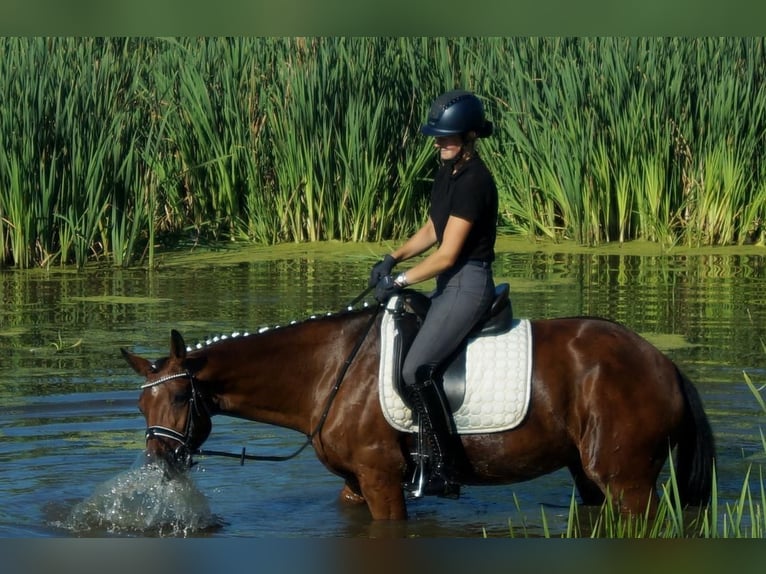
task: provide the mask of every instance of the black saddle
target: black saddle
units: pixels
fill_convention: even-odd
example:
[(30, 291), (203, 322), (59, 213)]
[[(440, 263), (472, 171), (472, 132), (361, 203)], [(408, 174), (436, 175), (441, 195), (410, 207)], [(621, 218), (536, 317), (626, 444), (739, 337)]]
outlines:
[[(512, 306), (510, 298), (510, 287), (508, 283), (503, 283), (496, 286), (493, 302), (485, 317), (479, 321), (474, 329), (469, 333), (468, 338), (474, 338), (478, 336), (501, 334), (511, 329), (513, 318)], [(413, 315), (417, 321), (418, 326), (422, 323), (431, 305), (431, 299), (421, 292), (410, 290), (404, 290), (399, 296), (397, 307), (394, 312), (397, 319), (409, 314)]]
[[(443, 390), (453, 411), (461, 406), (465, 393), (465, 353), (467, 341), (479, 337), (497, 335), (510, 331), (513, 323), (513, 316), (509, 284), (503, 283), (496, 286), (494, 300), (485, 317), (479, 321), (440, 371), (443, 375)], [(402, 391), (401, 371), (404, 359), (430, 307), (431, 301), (425, 294), (412, 290), (404, 290), (399, 295), (394, 309), (391, 310), (395, 325), (394, 352), (394, 386), (405, 402), (408, 402)]]

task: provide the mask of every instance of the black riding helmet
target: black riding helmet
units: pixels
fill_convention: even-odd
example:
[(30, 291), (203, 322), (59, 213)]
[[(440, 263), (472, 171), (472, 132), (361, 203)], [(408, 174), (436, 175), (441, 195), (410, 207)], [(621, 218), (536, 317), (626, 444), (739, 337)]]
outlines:
[(452, 90), (441, 95), (432, 103), (426, 123), (421, 126), (421, 133), (428, 136), (461, 135), (475, 130), (477, 137), (487, 137), (491, 135), (493, 130), (493, 124), (485, 119), (483, 104), (473, 93), (465, 90)]

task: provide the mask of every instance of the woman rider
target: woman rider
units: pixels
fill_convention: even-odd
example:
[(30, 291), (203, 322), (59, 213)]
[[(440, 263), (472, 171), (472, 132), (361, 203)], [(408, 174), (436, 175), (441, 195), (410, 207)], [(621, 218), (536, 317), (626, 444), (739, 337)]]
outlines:
[[(405, 359), (402, 375), (405, 394), (432, 445), (431, 474), (424, 492), (413, 492), (414, 496), (433, 494), (455, 498), (459, 495), (459, 484), (454, 477), (454, 457), (450, 444), (452, 433), (450, 410), (441, 386), (440, 367), (490, 308), (494, 294), (494, 284), (491, 267), (494, 256), (498, 207), (497, 189), (493, 177), (474, 147), (478, 138), (491, 136), (493, 124), (486, 120), (482, 103), (472, 92), (454, 89), (439, 96), (431, 106), (426, 123), (420, 127), (422, 134), (435, 137), (434, 144), (439, 152), (441, 163), (432, 187), (428, 221), (401, 246), (386, 256), (372, 268), (369, 284), (376, 287), (376, 297), (381, 303), (403, 288), (436, 277), (436, 289), (431, 295), (431, 305), (423, 323)], [(421, 254), (436, 245), (436, 249), (411, 268), (395, 277), (390, 274), (396, 264)]]

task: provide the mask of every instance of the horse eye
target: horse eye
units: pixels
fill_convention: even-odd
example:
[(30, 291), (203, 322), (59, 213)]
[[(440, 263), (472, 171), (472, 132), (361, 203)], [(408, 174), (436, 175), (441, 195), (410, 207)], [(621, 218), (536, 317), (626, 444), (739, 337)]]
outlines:
[(173, 404), (179, 405), (188, 402), (191, 394), (189, 390), (184, 390), (173, 395)]

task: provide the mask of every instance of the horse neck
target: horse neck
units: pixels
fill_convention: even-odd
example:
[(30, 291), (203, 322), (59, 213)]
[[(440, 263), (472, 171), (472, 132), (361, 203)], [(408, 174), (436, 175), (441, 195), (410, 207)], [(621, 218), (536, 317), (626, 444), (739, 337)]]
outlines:
[(341, 316), (320, 318), (258, 334), (226, 341), (209, 347), (205, 365), (198, 375), (200, 381), (215, 381), (211, 393), (218, 413), (290, 428), (309, 435), (317, 423), (335, 384), (353, 348), (364, 334), (365, 327), (369, 322), (372, 311)]

